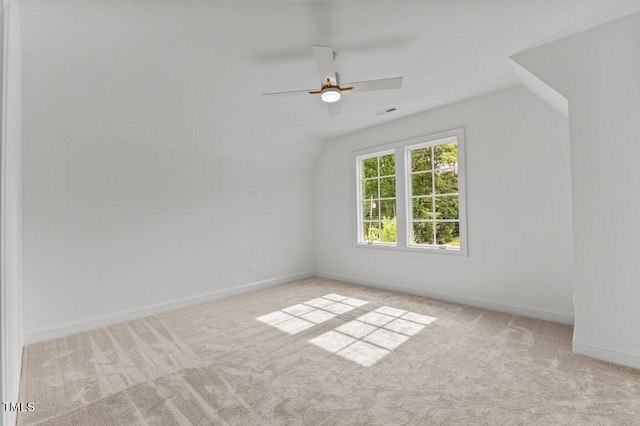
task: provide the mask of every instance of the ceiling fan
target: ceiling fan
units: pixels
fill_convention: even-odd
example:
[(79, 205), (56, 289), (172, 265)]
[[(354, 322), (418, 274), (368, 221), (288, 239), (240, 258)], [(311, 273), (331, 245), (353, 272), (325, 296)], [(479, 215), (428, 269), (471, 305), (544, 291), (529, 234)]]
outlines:
[(262, 94), (265, 96), (280, 95), (299, 94), (307, 93), (313, 95), (320, 95), (321, 100), (327, 104), (329, 116), (334, 116), (341, 113), (340, 101), (343, 92), (358, 92), (382, 90), (399, 89), (402, 85), (403, 77), (398, 77), (355, 82), (340, 85), (340, 75), (335, 71), (334, 54), (332, 47), (326, 46), (314, 46), (312, 48), (312, 52), (317, 64), (320, 76), (321, 88), (280, 92), (268, 93)]

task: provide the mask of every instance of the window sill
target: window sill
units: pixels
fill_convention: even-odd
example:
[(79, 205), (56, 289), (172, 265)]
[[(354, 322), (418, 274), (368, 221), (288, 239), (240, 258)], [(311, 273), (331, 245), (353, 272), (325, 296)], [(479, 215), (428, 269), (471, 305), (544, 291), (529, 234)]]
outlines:
[(457, 249), (442, 247), (432, 247), (412, 245), (403, 247), (394, 244), (376, 243), (355, 243), (356, 248), (379, 250), (396, 251), (400, 252), (423, 253), (441, 255), (454, 256), (467, 257), (466, 252), (461, 248)]

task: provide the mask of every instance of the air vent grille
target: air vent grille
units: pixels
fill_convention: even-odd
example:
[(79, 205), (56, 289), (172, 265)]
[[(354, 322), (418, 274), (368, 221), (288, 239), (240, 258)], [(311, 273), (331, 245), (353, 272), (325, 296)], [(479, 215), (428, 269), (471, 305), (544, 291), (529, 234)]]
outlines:
[(382, 115), (396, 111), (397, 111), (397, 109), (396, 107), (392, 107), (390, 108), (376, 112), (375, 111), (375, 115)]

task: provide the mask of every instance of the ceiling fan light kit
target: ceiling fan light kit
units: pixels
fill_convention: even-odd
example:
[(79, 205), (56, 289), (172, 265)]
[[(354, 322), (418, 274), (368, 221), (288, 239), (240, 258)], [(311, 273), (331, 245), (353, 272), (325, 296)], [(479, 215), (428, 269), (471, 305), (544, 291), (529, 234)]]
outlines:
[(337, 87), (325, 87), (321, 92), (320, 96), (322, 101), (323, 101), (327, 103), (331, 103), (339, 101), (341, 97), (341, 92), (339, 88)]
[(340, 114), (341, 109), (338, 103), (342, 97), (342, 92), (351, 91), (371, 91), (395, 89), (401, 88), (404, 77), (398, 77), (356, 82), (341, 86), (339, 80), (338, 73), (335, 72), (334, 55), (333, 49), (328, 46), (312, 46), (312, 52), (317, 64), (321, 79), (321, 89), (317, 90), (300, 90), (284, 92), (267, 93), (263, 95), (282, 95), (308, 93), (314, 95), (319, 94), (322, 101), (327, 104), (329, 116), (334, 116)]

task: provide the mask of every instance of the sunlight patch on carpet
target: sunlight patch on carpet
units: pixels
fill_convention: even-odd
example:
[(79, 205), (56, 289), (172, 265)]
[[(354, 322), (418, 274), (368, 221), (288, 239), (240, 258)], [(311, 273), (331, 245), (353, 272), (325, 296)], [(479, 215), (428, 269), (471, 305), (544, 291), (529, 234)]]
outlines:
[(313, 339), (308, 341), (321, 348), (357, 363), (365, 367), (370, 367), (422, 330), (429, 324), (436, 320), (436, 318), (386, 306), (380, 308), (359, 317)]
[(271, 313), (257, 317), (256, 320), (274, 327), (284, 332), (292, 335), (329, 320), (335, 317), (367, 304), (369, 302), (358, 299), (331, 293), (327, 295), (304, 302), (300, 304), (293, 305)]

